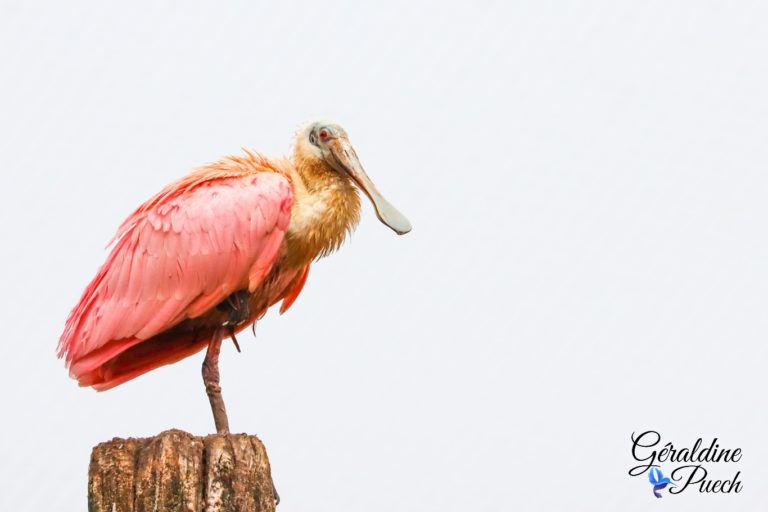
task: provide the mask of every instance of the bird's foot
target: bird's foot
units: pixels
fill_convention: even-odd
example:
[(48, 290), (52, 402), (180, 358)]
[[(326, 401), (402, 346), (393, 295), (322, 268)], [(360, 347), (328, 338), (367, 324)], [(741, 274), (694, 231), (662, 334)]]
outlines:
[(250, 295), (247, 290), (240, 290), (230, 295), (218, 305), (218, 308), (228, 313), (227, 319), (222, 326), (237, 326), (247, 321), (250, 317), (250, 302), (249, 304)]

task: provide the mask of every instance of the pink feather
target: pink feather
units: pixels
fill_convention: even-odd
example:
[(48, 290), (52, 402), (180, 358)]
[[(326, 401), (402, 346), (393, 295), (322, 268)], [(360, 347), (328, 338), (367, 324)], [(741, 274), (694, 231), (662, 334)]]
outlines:
[[(84, 385), (93, 385), (99, 389), (112, 387), (150, 369), (187, 356), (203, 347), (205, 340), (184, 340), (160, 350), (164, 333), (184, 320), (202, 315), (235, 291), (246, 288), (252, 291), (262, 282), (276, 261), (289, 223), (293, 195), (290, 183), (271, 163), (259, 155), (249, 154), (248, 159), (234, 159), (203, 168), (172, 184), (138, 208), (120, 227), (109, 256), (69, 316), (59, 343), (59, 355), (65, 358), (71, 374)], [(115, 365), (129, 348), (139, 356), (115, 374)], [(250, 169), (231, 168), (249, 161)], [(144, 350), (136, 346), (156, 338)], [(157, 351), (153, 359), (150, 349)]]

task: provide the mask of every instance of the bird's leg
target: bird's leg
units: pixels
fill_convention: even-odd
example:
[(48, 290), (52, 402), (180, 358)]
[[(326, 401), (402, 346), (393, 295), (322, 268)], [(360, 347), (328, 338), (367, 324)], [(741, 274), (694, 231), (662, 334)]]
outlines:
[(214, 332), (209, 344), (205, 358), (202, 367), (202, 376), (209, 399), (213, 415), (217, 433), (222, 434), (229, 433), (229, 427), (228, 420), (219, 382), (220, 378), (218, 362), (223, 333), (222, 328), (217, 328)]

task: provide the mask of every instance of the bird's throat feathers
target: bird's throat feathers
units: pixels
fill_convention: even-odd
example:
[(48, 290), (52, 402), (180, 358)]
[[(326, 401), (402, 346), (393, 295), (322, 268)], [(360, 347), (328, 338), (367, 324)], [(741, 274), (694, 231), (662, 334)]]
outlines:
[(302, 266), (339, 248), (348, 234), (352, 232), (358, 223), (360, 215), (360, 199), (357, 191), (350, 178), (334, 170), (324, 162), (295, 159), (293, 163), (293, 172), (291, 177), (294, 191), (294, 201), (291, 214), (291, 221), (286, 239), (286, 256), (291, 265)]

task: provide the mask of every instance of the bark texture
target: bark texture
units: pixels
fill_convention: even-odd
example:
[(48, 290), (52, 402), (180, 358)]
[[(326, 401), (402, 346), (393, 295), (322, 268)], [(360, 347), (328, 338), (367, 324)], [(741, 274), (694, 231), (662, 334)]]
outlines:
[(141, 439), (115, 439), (98, 445), (93, 449), (89, 470), (88, 507), (90, 512), (272, 512), (275, 508), (275, 497), (269, 462), (264, 446), (257, 437), (244, 434), (221, 434), (199, 437), (177, 430), (170, 430), (151, 438)]

